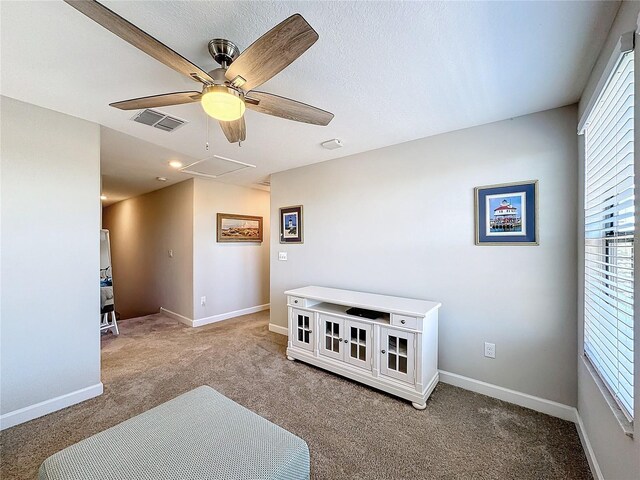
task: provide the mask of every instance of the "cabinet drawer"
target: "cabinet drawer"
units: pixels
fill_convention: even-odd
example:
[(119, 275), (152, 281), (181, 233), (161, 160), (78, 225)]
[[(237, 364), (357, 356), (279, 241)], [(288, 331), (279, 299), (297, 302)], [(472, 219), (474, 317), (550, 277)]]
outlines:
[(412, 329), (417, 329), (417, 318), (415, 317), (408, 316), (396, 314), (391, 314), (391, 325), (395, 326), (399, 326)]
[(288, 296), (288, 304), (292, 306), (301, 307), (305, 307), (307, 306), (306, 299), (298, 297), (292, 296)]

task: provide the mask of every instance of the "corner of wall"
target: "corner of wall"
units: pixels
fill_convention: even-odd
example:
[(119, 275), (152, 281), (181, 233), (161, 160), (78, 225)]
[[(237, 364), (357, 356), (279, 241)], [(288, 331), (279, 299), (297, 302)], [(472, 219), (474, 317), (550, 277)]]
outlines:
[[(194, 198), (193, 259), (194, 268), (193, 277), (193, 312), (194, 326), (265, 309), (265, 305), (269, 305), (268, 289), (269, 261), (269, 233), (270, 229), (269, 192), (235, 184), (229, 184), (207, 179), (195, 178), (194, 182), (195, 188)], [(257, 216), (263, 217), (263, 243), (252, 242), (224, 243), (217, 242), (217, 213), (226, 213)], [(204, 297), (204, 306), (200, 300)]]

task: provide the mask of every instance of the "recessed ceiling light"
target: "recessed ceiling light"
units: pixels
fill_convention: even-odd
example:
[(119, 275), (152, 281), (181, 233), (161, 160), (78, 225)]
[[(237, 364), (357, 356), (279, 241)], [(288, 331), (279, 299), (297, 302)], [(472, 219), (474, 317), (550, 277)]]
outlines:
[(108, 197), (105, 195), (101, 195), (100, 198), (102, 200), (107, 200)]
[(166, 182), (168, 178), (164, 177), (158, 176), (160, 177), (156, 177), (156, 181), (157, 180), (161, 182)]
[(169, 162), (169, 164), (172, 168), (176, 168), (177, 169), (182, 167), (183, 166), (182, 162), (175, 160), (173, 160)]

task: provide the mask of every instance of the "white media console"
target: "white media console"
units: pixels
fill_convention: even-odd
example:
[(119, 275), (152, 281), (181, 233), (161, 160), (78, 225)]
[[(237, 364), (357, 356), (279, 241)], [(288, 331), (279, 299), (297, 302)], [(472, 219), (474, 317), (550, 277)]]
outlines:
[[(438, 382), (437, 358), (438, 336), (438, 310), (442, 304), (435, 302), (313, 286), (286, 291), (288, 310), (288, 340), (287, 357), (290, 361), (295, 359), (317, 366), (408, 400), (418, 409), (426, 409), (426, 401)], [(377, 318), (372, 319), (350, 315), (345, 312), (352, 307), (378, 312)]]

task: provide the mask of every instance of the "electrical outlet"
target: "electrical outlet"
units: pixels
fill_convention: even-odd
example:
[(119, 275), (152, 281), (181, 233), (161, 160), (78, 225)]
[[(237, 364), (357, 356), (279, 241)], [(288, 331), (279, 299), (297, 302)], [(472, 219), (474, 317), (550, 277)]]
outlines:
[(278, 260), (281, 261), (287, 261), (287, 252), (279, 252), (278, 255)]
[(484, 347), (484, 356), (490, 358), (495, 358), (495, 345), (496, 344), (492, 343), (485, 342)]
[(201, 306), (205, 306), (206, 304), (206, 296), (202, 296), (201, 299)]

